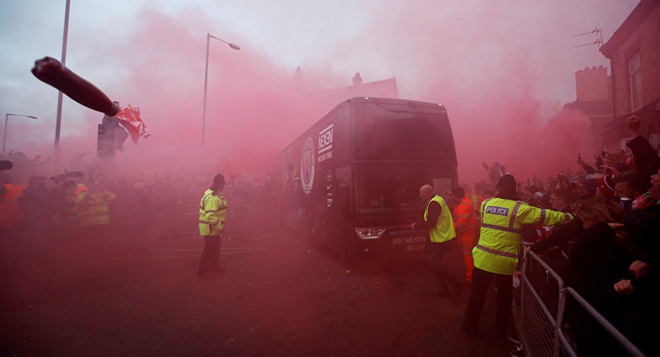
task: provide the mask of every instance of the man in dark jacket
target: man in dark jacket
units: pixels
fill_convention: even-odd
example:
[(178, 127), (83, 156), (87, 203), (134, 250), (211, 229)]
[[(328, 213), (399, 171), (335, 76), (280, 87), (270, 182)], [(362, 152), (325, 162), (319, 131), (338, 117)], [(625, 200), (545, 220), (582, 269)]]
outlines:
[(46, 185), (46, 177), (40, 176), (31, 176), (29, 179), (29, 186), (22, 191), (22, 196), (17, 199), (19, 208), (23, 214), (27, 229), (32, 233), (41, 237), (47, 227), (53, 212), (51, 196)]
[(657, 342), (657, 337), (660, 333), (658, 322), (660, 318), (660, 308), (657, 303), (660, 299), (660, 238), (660, 186), (660, 169), (651, 177), (649, 193), (655, 201), (650, 207), (632, 210), (626, 215), (625, 228), (635, 243), (643, 252), (644, 258), (635, 261), (629, 266), (629, 271), (634, 274), (634, 279), (622, 279), (614, 285), (615, 291), (621, 295), (632, 295), (635, 300), (633, 314), (629, 319), (627, 327), (630, 338), (646, 355), (660, 355), (660, 346)]
[(631, 149), (633, 156), (636, 170), (639, 176), (639, 180), (644, 183), (644, 189), (649, 187), (648, 181), (660, 168), (660, 158), (647, 139), (642, 134), (639, 128), (642, 120), (638, 117), (633, 115), (627, 119), (627, 122), (629, 130), (634, 139), (628, 142), (627, 146)]

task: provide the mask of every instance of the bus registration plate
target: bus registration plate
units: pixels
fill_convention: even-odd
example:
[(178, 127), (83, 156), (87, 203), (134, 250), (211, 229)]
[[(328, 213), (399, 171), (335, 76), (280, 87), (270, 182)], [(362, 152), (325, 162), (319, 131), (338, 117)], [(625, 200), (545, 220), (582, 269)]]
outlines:
[(396, 238), (392, 240), (392, 245), (417, 245), (421, 244), (423, 247), (427, 239), (426, 236), (411, 236), (413, 237), (408, 237)]
[(425, 248), (425, 243), (420, 243), (416, 244), (411, 244), (406, 247), (406, 250), (409, 251), (424, 250)]

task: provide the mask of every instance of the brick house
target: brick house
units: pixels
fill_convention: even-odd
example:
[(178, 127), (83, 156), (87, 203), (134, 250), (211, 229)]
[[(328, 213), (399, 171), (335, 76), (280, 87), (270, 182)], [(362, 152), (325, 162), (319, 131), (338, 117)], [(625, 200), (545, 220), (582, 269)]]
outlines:
[(593, 136), (597, 139), (594, 143), (599, 150), (603, 144), (601, 141), (601, 134), (608, 123), (612, 121), (612, 104), (611, 81), (607, 68), (602, 66), (588, 68), (588, 67), (575, 73), (577, 99), (573, 102), (568, 103), (564, 105), (564, 109), (574, 109), (578, 110), (590, 118), (590, 130)]
[(626, 125), (626, 119), (631, 115), (636, 115), (642, 119), (641, 131), (646, 135), (653, 146), (657, 146), (659, 142), (660, 126), (660, 0), (641, 0), (640, 2), (607, 42), (600, 48), (600, 52), (610, 60), (613, 109), (613, 120), (605, 125), (602, 135), (603, 144), (609, 152), (619, 148), (626, 149), (625, 142), (631, 138)]

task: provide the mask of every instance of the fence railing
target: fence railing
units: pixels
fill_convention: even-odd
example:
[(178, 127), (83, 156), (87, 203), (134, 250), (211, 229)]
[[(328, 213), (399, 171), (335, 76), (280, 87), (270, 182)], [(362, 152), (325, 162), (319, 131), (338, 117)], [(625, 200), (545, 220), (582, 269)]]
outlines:
[(519, 295), (513, 300), (518, 319), (519, 333), (519, 343), (518, 350), (523, 352), (528, 356), (578, 356), (575, 345), (563, 330), (566, 313), (567, 300), (569, 296), (577, 302), (576, 306), (580, 307), (595, 319), (598, 325), (611, 335), (628, 355), (637, 357), (645, 355), (633, 344), (613, 325), (571, 287), (566, 287), (563, 280), (546, 262), (533, 252), (525, 252), (520, 282)]

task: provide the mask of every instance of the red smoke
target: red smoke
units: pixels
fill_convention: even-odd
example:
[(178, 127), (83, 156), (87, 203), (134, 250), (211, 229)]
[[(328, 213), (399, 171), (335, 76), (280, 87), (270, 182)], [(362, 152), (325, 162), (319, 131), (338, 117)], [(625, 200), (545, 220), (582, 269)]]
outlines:
[[(455, 138), (459, 162), (459, 177), (462, 182), (472, 183), (487, 177), (481, 162), (499, 162), (517, 177), (556, 175), (561, 168), (577, 169), (576, 160), (578, 152), (593, 153), (599, 149), (593, 145), (592, 134), (587, 132), (588, 117), (575, 112), (562, 112), (549, 127), (545, 128), (550, 118), (562, 108), (558, 105), (553, 105), (554, 112), (547, 112), (553, 88), (547, 85), (557, 83), (558, 78), (573, 80), (576, 69), (559, 60), (574, 56), (576, 64), (587, 50), (573, 49), (572, 37), (589, 17), (601, 21), (604, 16), (598, 12), (580, 15), (558, 3), (534, 4), (481, 2), (476, 6), (431, 2), (423, 2), (423, 12), (419, 7), (404, 5), (383, 10), (385, 26), (375, 27), (365, 37), (387, 48), (384, 55), (390, 63), (410, 63), (409, 76), (398, 76), (402, 97), (442, 103), (447, 107)], [(588, 50), (596, 55), (586, 56), (592, 65), (601, 63), (607, 65), (607, 60), (593, 47)], [(566, 38), (564, 44), (556, 38)]]
[[(204, 166), (211, 170), (231, 170), (264, 173), (276, 166), (280, 150), (323, 114), (320, 109), (312, 113), (295, 98), (289, 85), (293, 75), (293, 69), (279, 68), (262, 55), (242, 44), (241, 39), (229, 34), (227, 38), (243, 47), (240, 51), (233, 50), (224, 43), (211, 39), (209, 50), (209, 58)], [(205, 54), (206, 37), (183, 26), (177, 19), (157, 13), (150, 12), (143, 15), (144, 26), (132, 39), (139, 44), (151, 39), (149, 46), (131, 54), (126, 64), (130, 85), (114, 91), (117, 95), (113, 97), (125, 104), (141, 106), (143, 117), (153, 134), (148, 140), (141, 139), (134, 154), (143, 160), (140, 165), (161, 167), (164, 163), (185, 168), (200, 168), (200, 162)], [(121, 52), (126, 44), (120, 44), (110, 52)]]
[[(443, 103), (448, 109), (457, 147), (461, 182), (473, 183), (487, 177), (480, 163), (498, 161), (516, 176), (552, 175), (562, 168), (575, 168), (575, 159), (580, 151), (585, 157), (596, 150), (585, 132), (588, 126), (587, 118), (575, 112), (562, 113), (546, 128), (548, 121), (561, 107), (555, 104), (548, 113), (548, 98), (552, 98), (553, 85), (572, 76), (579, 67), (608, 63), (595, 49), (575, 50), (570, 35), (585, 31), (585, 20), (601, 21), (605, 17), (597, 12), (572, 13), (558, 4), (531, 4), (521, 1), (505, 6), (484, 1), (477, 6), (422, 1), (414, 4), (362, 4), (369, 20), (354, 37), (333, 45), (334, 52), (330, 57), (301, 64), (308, 90), (348, 85), (353, 74), (360, 71), (366, 82), (397, 76), (400, 98)], [(149, 139), (142, 139), (136, 148), (129, 140), (119, 162), (160, 170), (197, 169), (200, 165), (206, 31), (242, 46), (238, 52), (215, 40), (210, 41), (205, 157), (206, 168), (264, 173), (275, 163), (280, 150), (329, 110), (311, 105), (290, 85), (296, 68), (275, 63), (239, 35), (228, 31), (218, 35), (204, 13), (197, 9), (172, 17), (151, 9), (140, 15), (141, 24), (129, 38), (100, 46), (77, 63), (99, 67), (122, 64), (117, 83), (98, 83), (93, 74), (71, 68), (104, 90), (112, 99), (141, 108), (143, 118), (153, 134)], [(95, 152), (95, 133), (102, 114), (86, 111), (86, 121), (77, 123), (79, 135), (61, 139), (65, 155), (81, 151)], [(570, 52), (576, 68), (558, 61), (557, 52)], [(593, 52), (587, 64), (574, 60), (586, 51)], [(65, 102), (63, 125), (67, 125), (66, 112), (73, 104)], [(564, 43), (550, 40), (558, 37), (567, 39)], [(50, 152), (50, 146), (45, 144), (41, 152)], [(94, 43), (91, 35), (82, 42)]]

